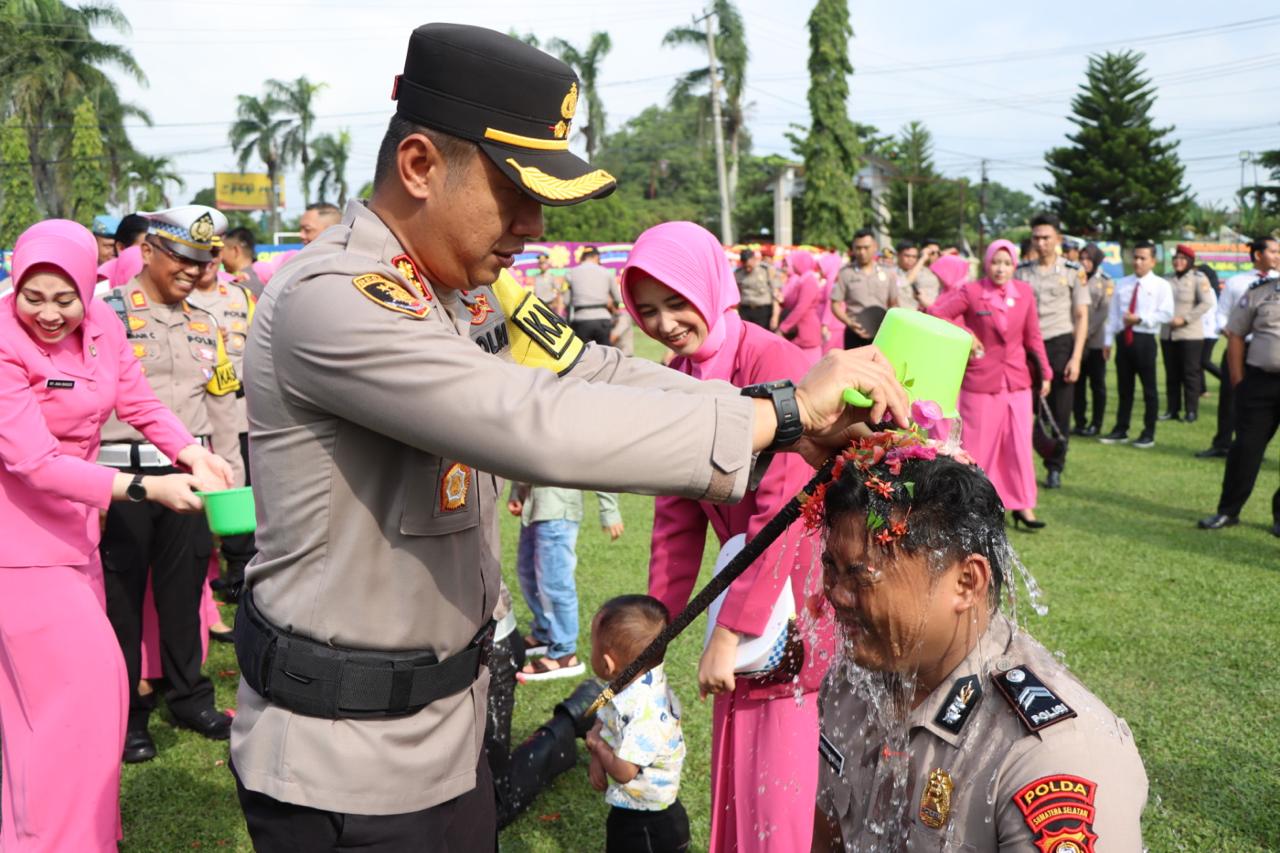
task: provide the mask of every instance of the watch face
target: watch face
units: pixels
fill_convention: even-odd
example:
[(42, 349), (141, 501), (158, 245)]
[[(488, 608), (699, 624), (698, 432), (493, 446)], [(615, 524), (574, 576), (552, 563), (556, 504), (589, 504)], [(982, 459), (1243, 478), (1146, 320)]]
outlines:
[(143, 485), (140, 480), (135, 480), (129, 484), (126, 490), (126, 495), (131, 501), (140, 502), (146, 499), (147, 495), (146, 489)]

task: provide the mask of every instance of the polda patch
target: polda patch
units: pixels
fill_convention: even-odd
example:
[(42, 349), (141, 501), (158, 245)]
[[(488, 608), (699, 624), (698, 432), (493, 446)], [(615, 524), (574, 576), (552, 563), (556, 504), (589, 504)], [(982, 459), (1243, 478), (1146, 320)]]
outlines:
[(1059, 774), (1038, 778), (1023, 787), (1012, 797), (1032, 834), (1038, 850), (1042, 853), (1095, 853), (1095, 846), (1098, 836), (1091, 828), (1096, 813), (1095, 802), (1097, 784), (1091, 780), (1067, 774)]
[(401, 284), (376, 273), (360, 275), (353, 279), (353, 284), (364, 296), (382, 307), (421, 320), (430, 314), (431, 306), (427, 301), (413, 294)]

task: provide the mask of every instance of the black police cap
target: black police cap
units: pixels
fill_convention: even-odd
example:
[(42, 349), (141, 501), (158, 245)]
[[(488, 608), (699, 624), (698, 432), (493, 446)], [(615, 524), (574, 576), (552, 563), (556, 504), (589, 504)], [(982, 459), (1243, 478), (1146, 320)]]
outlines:
[(569, 136), (579, 97), (578, 77), (567, 64), (520, 41), (493, 30), (467, 25), (432, 23), (417, 28), (411, 35), (403, 74), (397, 76), (392, 96), (397, 102), (397, 115), (409, 121), (475, 142), (508, 177), (527, 194), (547, 205), (568, 205), (609, 194), (617, 187), (613, 176), (569, 152)]

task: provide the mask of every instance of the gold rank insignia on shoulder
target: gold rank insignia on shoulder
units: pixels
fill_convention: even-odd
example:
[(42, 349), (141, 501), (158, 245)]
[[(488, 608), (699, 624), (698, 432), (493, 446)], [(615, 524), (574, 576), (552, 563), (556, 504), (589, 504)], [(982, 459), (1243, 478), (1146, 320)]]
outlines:
[(360, 275), (352, 280), (355, 288), (370, 300), (387, 309), (419, 319), (423, 319), (430, 313), (431, 305), (424, 299), (413, 294), (401, 284), (376, 273)]
[(432, 295), (423, 282), (412, 259), (406, 254), (400, 254), (393, 258), (390, 262), (406, 280), (416, 288), (420, 296), (426, 301), (432, 301)]
[(951, 796), (954, 789), (954, 782), (948, 771), (940, 768), (931, 771), (921, 801), (919, 812), (920, 821), (926, 826), (933, 829), (941, 829), (949, 820), (951, 809)]
[(147, 307), (147, 301), (145, 295), (140, 291), (133, 291), (130, 295), (130, 301), (133, 308), (138, 309), (143, 309)]

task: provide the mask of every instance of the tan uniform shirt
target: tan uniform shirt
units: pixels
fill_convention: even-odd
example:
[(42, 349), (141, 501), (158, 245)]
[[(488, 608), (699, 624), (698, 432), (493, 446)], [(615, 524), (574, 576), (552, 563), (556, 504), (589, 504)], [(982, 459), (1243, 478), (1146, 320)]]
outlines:
[[(218, 321), (215, 316), (185, 301), (170, 305), (153, 301), (145, 293), (137, 277), (118, 288), (127, 312), (127, 337), (150, 385), (159, 400), (176, 415), (193, 435), (199, 437), (213, 436), (215, 426), (234, 422), (235, 395), (214, 396), (205, 389), (217, 362)], [(103, 443), (146, 441), (141, 434), (112, 415), (102, 429)], [(234, 468), (242, 465), (237, 440), (234, 452), (226, 446), (226, 457)]]
[(1205, 336), (1202, 319), (1214, 304), (1212, 285), (1204, 274), (1194, 268), (1181, 275), (1177, 275), (1168, 278), (1173, 293), (1174, 303), (1174, 318), (1186, 319), (1186, 325), (1175, 327), (1165, 323), (1161, 335), (1162, 339), (1178, 341), (1187, 340), (1203, 340)]
[(620, 289), (613, 271), (595, 262), (585, 262), (566, 271), (573, 321), (608, 320), (614, 316), (605, 307), (611, 298), (615, 306), (622, 306), (622, 299)]
[(626, 356), (634, 356), (634, 344), (635, 324), (629, 312), (622, 309), (615, 317), (613, 326), (611, 330), (611, 342)]
[(1269, 279), (1253, 285), (1232, 310), (1226, 328), (1228, 332), (1243, 337), (1253, 335), (1247, 350), (1246, 364), (1271, 372), (1280, 372), (1280, 281)]
[(869, 271), (860, 270), (849, 264), (841, 269), (831, 290), (830, 297), (832, 303), (845, 303), (846, 314), (850, 320), (861, 323), (869, 336), (873, 337), (878, 329), (878, 323), (863, 322), (862, 313), (870, 308), (887, 309), (891, 300), (896, 296), (897, 282), (893, 272), (876, 263)]
[(771, 272), (770, 267), (761, 262), (750, 272), (741, 266), (734, 271), (734, 276), (740, 292), (740, 305), (744, 307), (753, 308), (772, 306), (774, 299), (774, 276)]
[[(840, 825), (845, 850), (899, 850), (920, 851), (1093, 851), (1087, 840), (1095, 836), (1098, 853), (1131, 853), (1142, 850), (1140, 823), (1148, 788), (1145, 771), (1127, 723), (1112, 713), (1036, 641), (998, 614), (976, 647), (933, 694), (909, 713), (907, 753), (895, 752), (870, 713), (866, 688), (855, 688), (842, 665), (834, 665), (822, 689), (818, 808)], [(1005, 672), (1013, 697), (1025, 711), (1016, 711), (998, 688), (992, 675)], [(1040, 728), (1033, 732), (1020, 716), (1025, 713)]]
[[(423, 282), (420, 292), (391, 261), (403, 252), (389, 228), (360, 202), (352, 202), (341, 224), (328, 229), (279, 272), (257, 307), (245, 359), (259, 550), (246, 575), (262, 614), (278, 628), (343, 648), (430, 651), (443, 660), (464, 649), (495, 611), (499, 595), (498, 478), (566, 487), (730, 500), (741, 498), (751, 473), (752, 404), (727, 383), (702, 383), (647, 361), (626, 358), (613, 347), (588, 346), (565, 376), (513, 363), (512, 331), (489, 287), (461, 294)], [(473, 789), (486, 712), (487, 670), (470, 689), (434, 702), (415, 714), (393, 719), (332, 721), (297, 714), (266, 702), (241, 681), (231, 747), (236, 769), (247, 788), (287, 802), (355, 814), (395, 814), (425, 809)]]
[(1103, 349), (1106, 344), (1106, 324), (1114, 291), (1114, 281), (1104, 272), (1099, 270), (1085, 283), (1089, 298), (1089, 315), (1087, 349)]
[(1073, 307), (1089, 304), (1089, 294), (1084, 284), (1083, 271), (1077, 263), (1058, 257), (1052, 265), (1045, 267), (1036, 262), (1025, 263), (1018, 266), (1014, 277), (1030, 284), (1035, 295), (1042, 336), (1046, 341), (1052, 338), (1073, 333), (1074, 329)]
[(533, 290), (535, 296), (550, 307), (560, 293), (558, 277), (550, 272), (527, 273), (526, 278)]
[(914, 310), (922, 310), (920, 297), (930, 304), (936, 300), (941, 289), (941, 281), (927, 268), (922, 268), (918, 271), (914, 283), (908, 280), (909, 272), (900, 268), (895, 269), (897, 286), (898, 306)]

